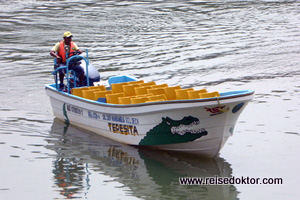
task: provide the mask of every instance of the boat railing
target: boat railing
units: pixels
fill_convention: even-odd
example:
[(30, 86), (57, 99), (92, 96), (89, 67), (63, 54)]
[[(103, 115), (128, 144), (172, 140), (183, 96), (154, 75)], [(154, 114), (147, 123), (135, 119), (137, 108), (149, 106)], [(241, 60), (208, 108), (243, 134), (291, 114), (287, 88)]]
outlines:
[[(88, 84), (90, 84), (88, 70), (89, 63), (88, 54), (88, 49), (86, 49), (86, 57), (84, 57), (80, 55), (73, 55), (72, 57), (68, 58), (65, 66), (62, 66), (55, 69), (52, 73), (52, 75), (55, 75), (55, 79), (56, 89), (58, 89), (58, 85), (57, 74), (60, 70), (66, 69), (66, 77), (67, 83), (68, 93), (70, 93), (70, 88), (71, 90), (70, 84), (70, 80), (74, 79), (73, 80), (74, 82), (73, 87), (76, 88), (76, 75), (75, 71), (69, 69), (71, 62), (75, 60), (75, 61), (84, 60), (86, 64), (86, 69), (85, 74), (86, 78), (87, 86), (91, 86)], [(71, 73), (72, 75), (74, 77), (71, 77)], [(56, 62), (56, 61), (57, 60), (53, 61)]]

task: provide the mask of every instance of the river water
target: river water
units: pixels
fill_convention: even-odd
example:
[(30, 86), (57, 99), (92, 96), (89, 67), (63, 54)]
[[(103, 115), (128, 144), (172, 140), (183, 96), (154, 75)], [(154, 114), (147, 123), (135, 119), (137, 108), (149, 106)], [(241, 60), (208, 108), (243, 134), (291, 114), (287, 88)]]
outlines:
[[(300, 95), (300, 0), (248, 0), (229, 1), (179, 0), (103, 1), (87, 0), (83, 1), (73, 0), (58, 1), (54, 0), (0, 0), (0, 86), (0, 199), (65, 199), (69, 198), (92, 199), (299, 199), (299, 185), (300, 121), (299, 123)], [(224, 91), (250, 89), (256, 92), (254, 100), (250, 102), (238, 120), (234, 134), (228, 141), (217, 158), (209, 160), (167, 152), (160, 152), (134, 148), (117, 143), (65, 124), (53, 117), (50, 102), (44, 91), (44, 85), (52, 82), (53, 60), (48, 53), (54, 44), (62, 39), (62, 33), (70, 30), (74, 35), (73, 39), (82, 50), (89, 49), (89, 59), (101, 74), (101, 79), (106, 81), (109, 76), (127, 74), (149, 81), (153, 81), (186, 87), (205, 88), (211, 91)], [(216, 176), (228, 177), (273, 178), (282, 178), (283, 184), (243, 184), (183, 186), (179, 184), (178, 177), (214, 177)]]

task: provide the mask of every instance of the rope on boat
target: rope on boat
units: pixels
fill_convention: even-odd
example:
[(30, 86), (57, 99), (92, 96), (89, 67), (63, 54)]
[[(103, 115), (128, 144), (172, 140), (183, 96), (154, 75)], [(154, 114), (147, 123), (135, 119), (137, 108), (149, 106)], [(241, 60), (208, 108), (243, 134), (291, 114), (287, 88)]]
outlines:
[(216, 100), (217, 99), (219, 111), (223, 113), (229, 111), (229, 108), (226, 108), (224, 105), (224, 108), (221, 107), (220, 100), (218, 96), (215, 96)]

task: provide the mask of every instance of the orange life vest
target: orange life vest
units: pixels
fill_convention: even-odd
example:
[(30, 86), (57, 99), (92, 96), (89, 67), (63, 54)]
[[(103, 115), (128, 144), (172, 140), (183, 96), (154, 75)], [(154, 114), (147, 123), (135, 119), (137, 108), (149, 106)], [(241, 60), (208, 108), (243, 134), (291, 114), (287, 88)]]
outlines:
[[(64, 63), (65, 65), (66, 61), (66, 53), (65, 48), (64, 41), (60, 41), (60, 45), (58, 54), (62, 59), (62, 63)], [(70, 50), (69, 54), (75, 51), (74, 44), (71, 40), (70, 46)]]

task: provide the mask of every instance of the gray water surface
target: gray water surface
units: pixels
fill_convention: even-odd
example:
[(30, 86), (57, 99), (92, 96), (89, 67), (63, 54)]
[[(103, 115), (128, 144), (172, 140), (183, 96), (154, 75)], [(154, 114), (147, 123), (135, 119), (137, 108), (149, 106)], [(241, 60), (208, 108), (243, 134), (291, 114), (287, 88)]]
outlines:
[[(69, 198), (92, 199), (299, 199), (299, 163), (300, 144), (299, 100), (300, 94), (300, 1), (282, 0), (267, 1), (259, 0), (237, 1), (166, 0), (148, 1), (86, 1), (24, 0), (4, 1), (0, 0), (0, 100), (0, 199), (65, 199)], [(53, 45), (62, 39), (62, 34), (66, 31), (71, 31), (74, 35), (73, 39), (82, 50), (88, 49), (90, 60), (100, 73), (102, 81), (113, 75), (128, 74), (147, 81), (153, 81), (186, 87), (205, 88), (210, 91), (255, 90), (255, 98), (249, 104), (240, 117), (233, 134), (217, 158), (208, 160), (166, 152), (151, 151), (127, 146), (117, 143), (65, 124), (53, 117), (50, 103), (43, 86), (54, 81), (52, 76), (53, 62), (49, 52)], [(245, 184), (184, 186), (179, 184), (178, 177), (211, 177), (218, 176), (229, 177), (282, 178), (284, 184)]]

